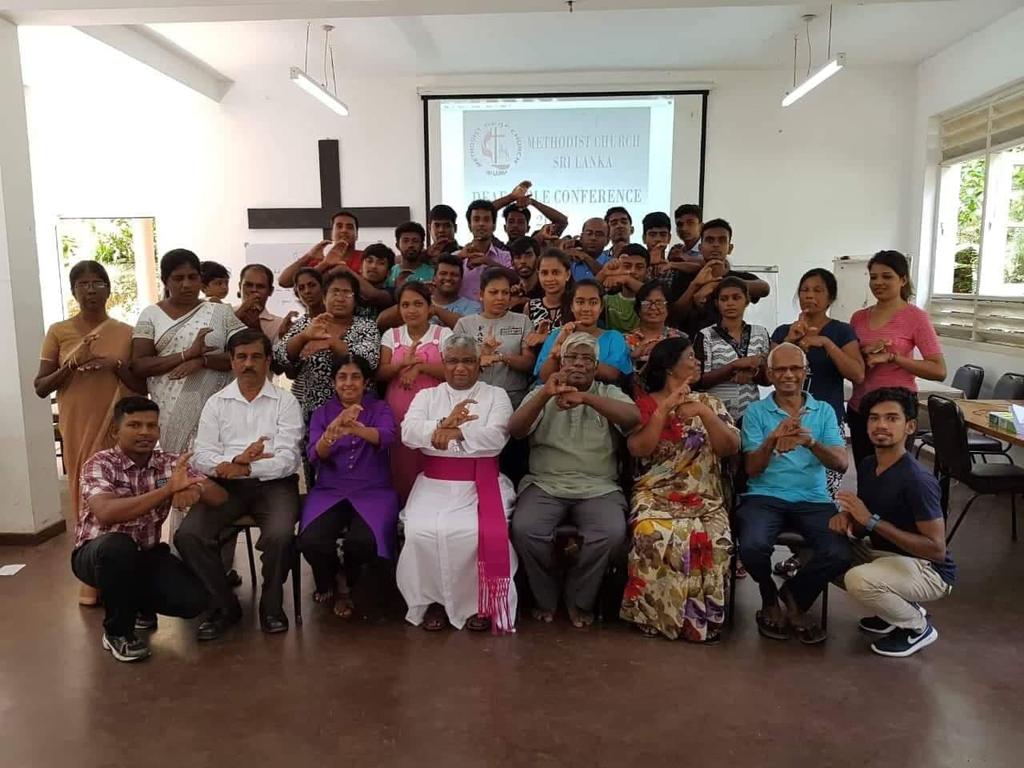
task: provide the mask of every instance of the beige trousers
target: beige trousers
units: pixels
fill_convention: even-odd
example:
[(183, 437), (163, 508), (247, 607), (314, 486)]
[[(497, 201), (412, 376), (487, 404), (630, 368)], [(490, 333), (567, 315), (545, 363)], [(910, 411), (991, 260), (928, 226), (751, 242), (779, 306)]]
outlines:
[(950, 594), (952, 587), (944, 582), (929, 561), (882, 550), (872, 549), (868, 542), (854, 544), (855, 559), (862, 564), (852, 567), (844, 576), (844, 585), (848, 594), (863, 605), (873, 614), (895, 626), (918, 632), (925, 628), (926, 620), (912, 603), (923, 603), (937, 600)]

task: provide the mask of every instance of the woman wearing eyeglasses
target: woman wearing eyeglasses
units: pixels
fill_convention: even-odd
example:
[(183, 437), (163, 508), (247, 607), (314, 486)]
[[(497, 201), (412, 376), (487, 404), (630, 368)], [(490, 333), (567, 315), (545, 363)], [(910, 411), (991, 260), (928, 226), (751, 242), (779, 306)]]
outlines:
[(619, 384), (623, 378), (633, 373), (633, 363), (624, 336), (617, 331), (601, 329), (597, 326), (603, 310), (603, 288), (595, 279), (586, 279), (575, 283), (571, 290), (569, 304), (572, 320), (550, 333), (538, 356), (533, 373), (543, 382), (558, 370), (562, 346), (565, 340), (574, 332), (587, 332), (598, 340), (599, 354), (596, 379), (606, 383)]
[(346, 355), (359, 355), (375, 370), (379, 362), (381, 339), (376, 323), (371, 319), (354, 316), (360, 297), (359, 280), (350, 272), (337, 272), (326, 279), (324, 286), (324, 301), (327, 312), (312, 318), (308, 315), (300, 317), (274, 348), (274, 356), (279, 365), (293, 368), (300, 393), (299, 400), (307, 426), (312, 412), (336, 395), (333, 372), (336, 361)]
[[(110, 294), (110, 280), (104, 267), (96, 261), (83, 261), (74, 265), (69, 273), (71, 288), (80, 310), (75, 316), (50, 326), (43, 342), (38, 372), (33, 384), (37, 395), (44, 399), (56, 391), (63, 457), (68, 477), (71, 503), (68, 523), (72, 532), (77, 523), (80, 499), (78, 491), (79, 474), (83, 463), (96, 452), (113, 446), (110, 428), (114, 403), (133, 392), (146, 394), (146, 381), (132, 374), (130, 367), (133, 327), (108, 317), (106, 307)], [(96, 605), (97, 595), (95, 588), (82, 584), (78, 601), (84, 605)]]
[(674, 328), (667, 326), (668, 304), (662, 281), (655, 280), (645, 283), (638, 291), (635, 298), (635, 310), (639, 320), (639, 326), (625, 335), (626, 340), (635, 368), (639, 371), (646, 365), (651, 351), (656, 344), (663, 339), (680, 337), (682, 333)]

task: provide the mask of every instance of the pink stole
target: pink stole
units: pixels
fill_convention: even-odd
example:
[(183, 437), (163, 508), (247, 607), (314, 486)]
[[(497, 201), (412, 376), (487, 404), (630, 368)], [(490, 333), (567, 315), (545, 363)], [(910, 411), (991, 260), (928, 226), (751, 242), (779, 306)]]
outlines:
[(508, 530), (499, 486), (498, 457), (470, 458), (423, 456), (422, 471), (428, 478), (451, 481), (471, 481), (475, 483), (478, 496), (478, 614), (490, 618), (492, 634), (513, 633), (514, 619), (511, 615), (509, 596), (511, 576)]

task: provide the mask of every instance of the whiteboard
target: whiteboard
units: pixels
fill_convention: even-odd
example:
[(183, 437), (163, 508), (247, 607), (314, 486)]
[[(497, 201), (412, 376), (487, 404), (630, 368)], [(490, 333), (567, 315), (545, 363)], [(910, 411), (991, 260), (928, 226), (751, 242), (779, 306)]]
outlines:
[(848, 323), (853, 313), (872, 304), (874, 300), (869, 287), (867, 264), (871, 256), (842, 256), (834, 258), (832, 270), (837, 280), (837, 299), (831, 306), (829, 315), (833, 318)]
[(297, 244), (245, 243), (245, 264), (261, 264), (270, 268), (274, 274), (275, 291), (268, 300), (266, 307), (271, 313), (283, 317), (290, 311), (294, 310), (304, 315), (305, 309), (295, 296), (293, 290), (277, 287), (277, 281), (281, 272), (309, 249), (310, 243)]
[(755, 304), (751, 304), (744, 313), (744, 320), (748, 323), (754, 325), (760, 325), (766, 328), (769, 334), (779, 325), (778, 266), (755, 266), (733, 264), (729, 266), (735, 271), (743, 271), (752, 273), (769, 284), (770, 290), (769, 295), (761, 299)]

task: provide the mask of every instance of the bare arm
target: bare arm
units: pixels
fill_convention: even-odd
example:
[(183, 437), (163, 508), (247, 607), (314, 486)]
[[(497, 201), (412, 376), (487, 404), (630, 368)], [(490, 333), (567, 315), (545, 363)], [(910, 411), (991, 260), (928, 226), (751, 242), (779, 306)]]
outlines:
[(895, 355), (890, 362), (911, 373), (916, 377), (932, 381), (944, 381), (947, 372), (944, 355), (929, 355), (921, 360), (911, 357)]
[(158, 355), (153, 340), (135, 337), (132, 341), (132, 359), (131, 366), (136, 375), (147, 378), (161, 375), (169, 372), (187, 360), (187, 353), (163, 356)]
[(833, 341), (827, 340), (825, 350), (842, 376), (855, 384), (861, 383), (865, 375), (865, 363), (858, 342), (854, 340), (839, 348)]
[(44, 398), (50, 395), (73, 377), (75, 370), (70, 360), (62, 366), (58, 366), (57, 361), (41, 359), (39, 368), (33, 384), (37, 396)]
[(332, 242), (327, 240), (322, 240), (321, 242), (313, 246), (305, 253), (283, 270), (278, 279), (278, 285), (283, 288), (293, 288), (296, 276), (299, 270), (306, 266), (310, 259), (314, 258), (319, 253), (322, 257), (323, 249)]
[(383, 310), (378, 314), (377, 321), (378, 329), (382, 332), (393, 328), (400, 327), (403, 323), (397, 305), (393, 305)]
[(543, 390), (525, 400), (513, 414), (509, 421), (509, 433), (513, 438), (520, 439), (527, 437), (533, 425), (540, 416), (552, 396), (547, 390)]
[(936, 562), (944, 561), (946, 555), (945, 530), (944, 520), (936, 519), (916, 522), (917, 532), (905, 531), (883, 520), (879, 521), (873, 530), (878, 534), (910, 554), (914, 556)]
[(535, 208), (549, 220), (553, 227), (555, 234), (560, 234), (568, 226), (568, 218), (561, 212), (549, 206), (530, 197), (529, 200), (530, 205)]
[(776, 442), (776, 433), (769, 434), (759, 447), (755, 450), (744, 455), (745, 469), (748, 477), (756, 477), (763, 473), (772, 459)]

